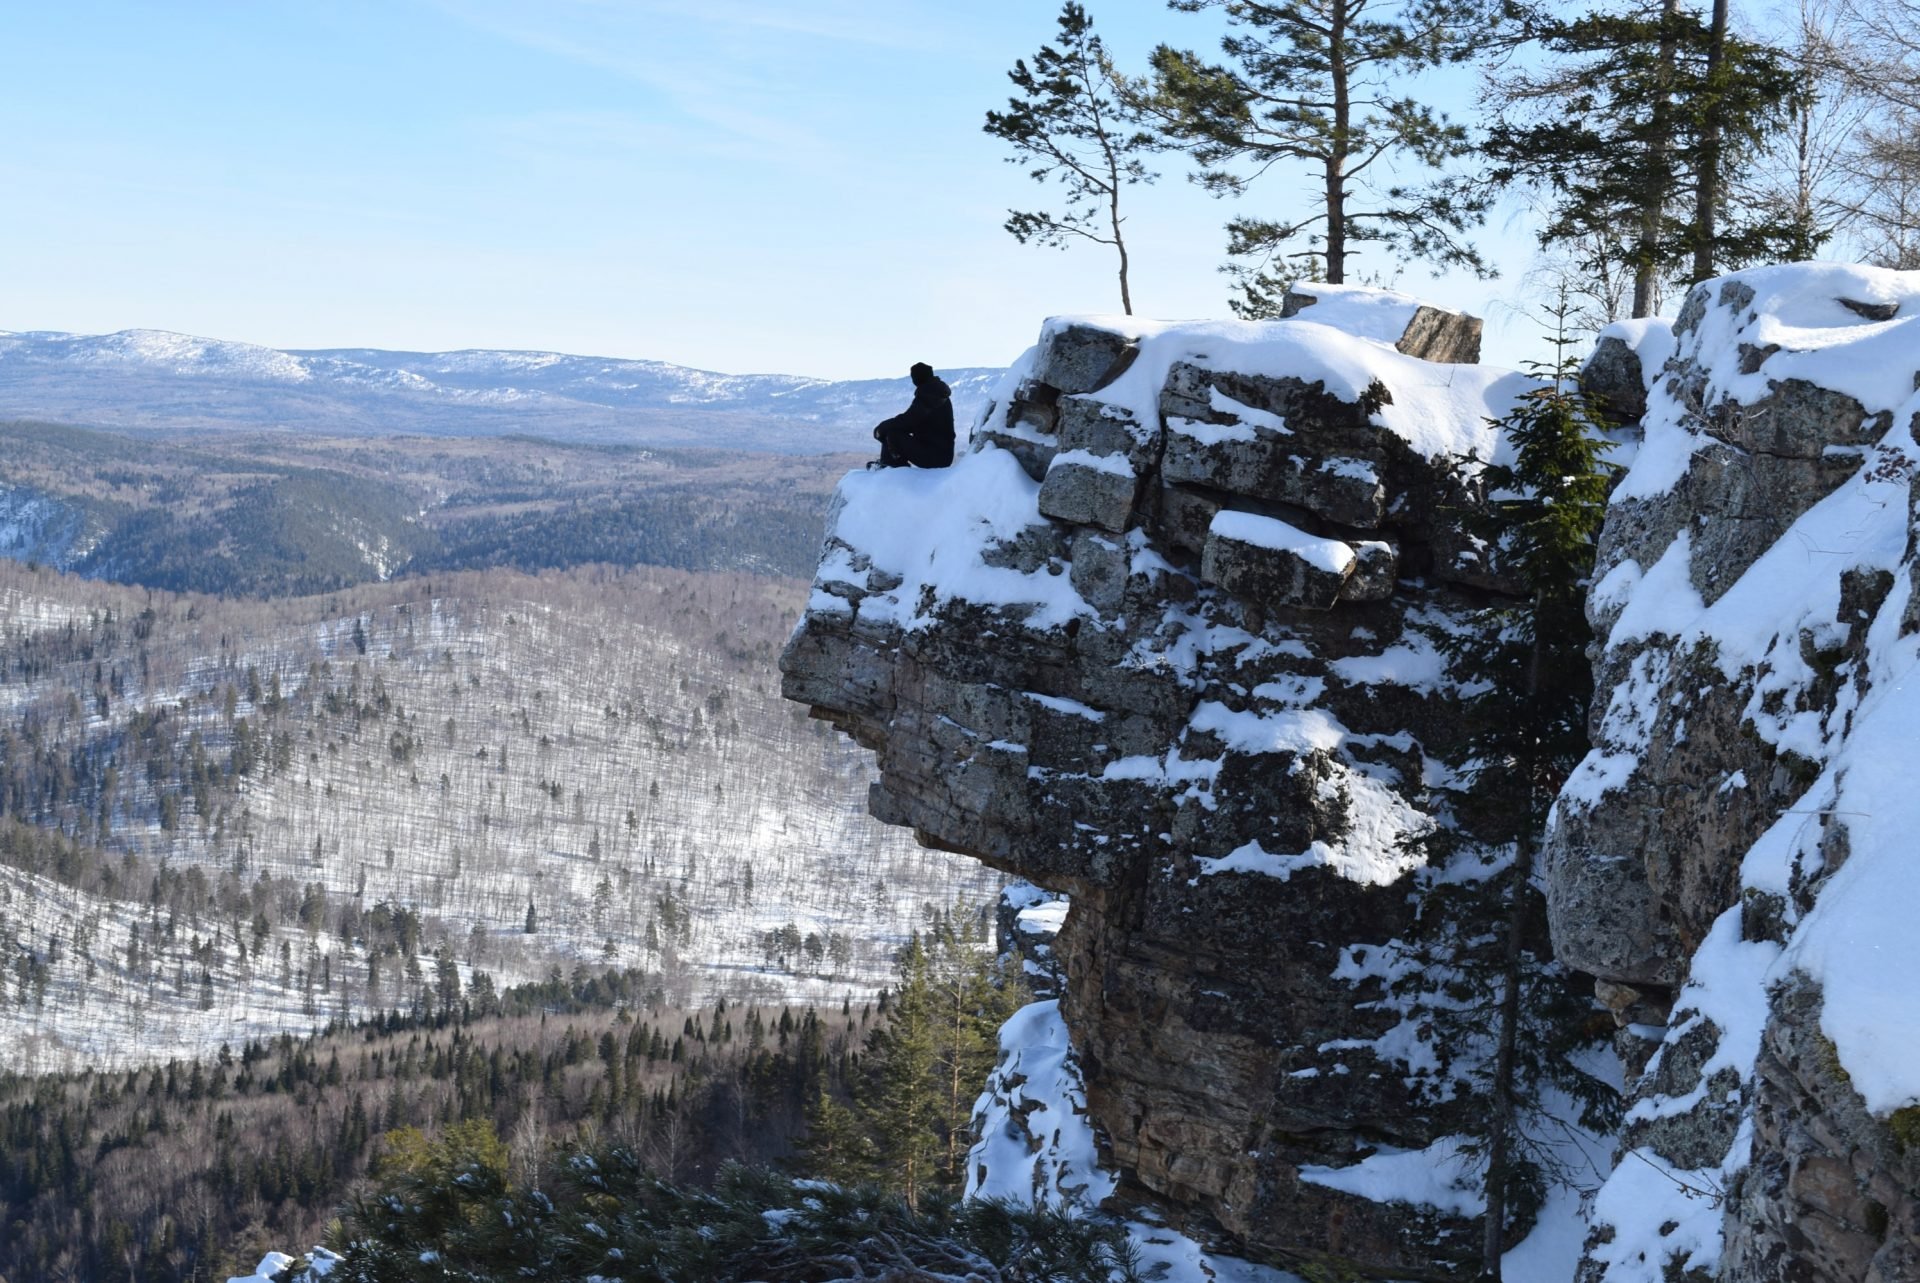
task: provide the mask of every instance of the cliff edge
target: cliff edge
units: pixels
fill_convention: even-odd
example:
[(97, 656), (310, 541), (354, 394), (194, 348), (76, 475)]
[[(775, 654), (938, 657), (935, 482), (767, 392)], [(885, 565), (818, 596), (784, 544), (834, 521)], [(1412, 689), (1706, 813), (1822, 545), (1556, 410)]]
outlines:
[[(1318, 286), (1281, 322), (1161, 326), (1125, 318), (1056, 318), (1009, 372), (952, 469), (854, 473), (840, 484), (810, 604), (782, 658), (785, 692), (878, 753), (873, 813), (1071, 899), (1054, 951), (1067, 979), (1058, 1003), (1115, 1202), (1150, 1203), (1188, 1230), (1270, 1263), (1397, 1279), (1462, 1278), (1477, 1268), (1489, 1029), (1482, 955), (1500, 920), (1499, 799), (1475, 795), (1448, 642), (1519, 587), (1457, 518), (1473, 502), (1471, 465), (1505, 451), (1492, 426), (1534, 383), (1475, 363), (1479, 324), (1384, 291)], [(1920, 365), (1914, 275), (1794, 267), (1703, 285), (1673, 325), (1640, 324), (1609, 333), (1593, 370), (1639, 452), (1611, 507), (1590, 609), (1599, 636), (1593, 752), (1557, 806), (1527, 952), (1539, 1054), (1598, 1087), (1632, 1087), (1625, 1133), (1596, 1137), (1547, 1077), (1528, 1103), (1538, 1177), (1510, 1236), (1510, 1279), (1914, 1279), (1915, 1182), (1905, 1119), (1920, 1095), (1920, 1012), (1906, 995), (1914, 947), (1889, 922), (1920, 865), (1900, 844), (1920, 791), (1894, 787), (1920, 617), (1911, 589), (1914, 372)]]

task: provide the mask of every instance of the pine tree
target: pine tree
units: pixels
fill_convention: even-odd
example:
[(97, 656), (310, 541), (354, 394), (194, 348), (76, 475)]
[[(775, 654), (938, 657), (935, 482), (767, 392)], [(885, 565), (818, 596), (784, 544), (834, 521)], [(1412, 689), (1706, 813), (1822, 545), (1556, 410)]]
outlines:
[[(971, 1105), (997, 1056), (999, 1027), (1028, 997), (1017, 956), (995, 959), (984, 914), (957, 903), (951, 910), (930, 912), (926, 935), (914, 934), (900, 956), (897, 987), (882, 996), (885, 1020), (869, 1037), (853, 1116), (869, 1138), (874, 1156), (870, 1171), (916, 1206), (927, 1191), (959, 1187), (968, 1144)], [(819, 1142), (839, 1153), (861, 1153), (853, 1142), (832, 1131)], [(822, 1100), (809, 1108), (820, 1112), (820, 1127), (836, 1128), (845, 1121)]]
[(1009, 211), (1005, 229), (1019, 241), (1063, 249), (1077, 240), (1113, 246), (1118, 258), (1118, 276), (1123, 312), (1132, 314), (1128, 253), (1122, 229), (1121, 192), (1125, 187), (1155, 180), (1140, 157), (1163, 146), (1152, 133), (1140, 127), (1140, 117), (1085, 9), (1073, 0), (1066, 0), (1058, 18), (1058, 44), (1042, 46), (1031, 65), (1020, 59), (1008, 76), (1021, 95), (1010, 100), (1006, 112), (988, 111), (984, 130), (1013, 147), (1009, 163), (1030, 165), (1029, 176), (1038, 183), (1056, 182), (1065, 189), (1065, 206), (1060, 213)]
[(834, 1096), (825, 1073), (817, 1076), (814, 1093), (808, 1097), (805, 1114), (806, 1132), (797, 1147), (801, 1156), (801, 1168), (812, 1178), (846, 1186), (863, 1184), (874, 1180), (878, 1155), (872, 1138), (854, 1110)]
[[(1220, 64), (1163, 44), (1154, 51), (1146, 108), (1169, 138), (1186, 149), (1202, 167), (1194, 179), (1217, 196), (1239, 196), (1272, 167), (1298, 164), (1313, 175), (1315, 211), (1289, 218), (1238, 217), (1228, 222), (1229, 251), (1243, 296), (1232, 304), (1243, 316), (1276, 316), (1287, 281), (1320, 273), (1328, 283), (1343, 283), (1361, 243), (1376, 242), (1395, 255), (1485, 274), (1484, 263), (1463, 235), (1483, 220), (1492, 198), (1483, 187), (1443, 168), (1471, 153), (1466, 130), (1418, 99), (1399, 92), (1414, 73), (1471, 57), (1491, 25), (1491, 7), (1472, 0), (1298, 0), (1276, 5), (1245, 0), (1169, 0), (1176, 11), (1224, 10), (1229, 27)], [(1409, 165), (1435, 171), (1436, 178), (1420, 188), (1386, 180), (1384, 175)]]
[(945, 1148), (941, 1166), (942, 1180), (955, 1185), (963, 1184), (965, 1154), (973, 1138), (970, 1129), (972, 1103), (997, 1059), (999, 1029), (1030, 997), (1017, 953), (994, 961), (986, 916), (960, 904), (935, 916), (929, 932), (929, 981), (936, 1021), (937, 1059)]
[(528, 903), (523, 928), (523, 933), (529, 935), (538, 934), (538, 920), (534, 900), (530, 897)]
[(909, 1207), (917, 1208), (922, 1195), (934, 1180), (941, 1149), (942, 1102), (936, 1077), (939, 1061), (939, 1045), (928, 952), (917, 933), (911, 937), (899, 961), (899, 984), (890, 1007), (889, 1020), (870, 1037), (866, 1060), (870, 1082), (864, 1112), (876, 1139), (882, 1173), (906, 1200)]
[(1708, 23), (1673, 0), (1663, 0), (1659, 10), (1597, 11), (1569, 18), (1530, 12), (1525, 19), (1524, 36), (1551, 56), (1547, 68), (1510, 73), (1495, 88), (1501, 113), (1484, 143), (1495, 183), (1525, 183), (1543, 192), (1549, 204), (1539, 242), (1580, 247), (1579, 269), (1592, 273), (1623, 257), (1633, 272), (1632, 316), (1649, 316), (1657, 309), (1660, 282), (1677, 277), (1697, 281), (1721, 269), (1784, 256), (1805, 245), (1806, 229), (1786, 215), (1730, 208), (1733, 172), (1786, 116), (1802, 81), (1784, 54), (1728, 34), (1723, 4)]

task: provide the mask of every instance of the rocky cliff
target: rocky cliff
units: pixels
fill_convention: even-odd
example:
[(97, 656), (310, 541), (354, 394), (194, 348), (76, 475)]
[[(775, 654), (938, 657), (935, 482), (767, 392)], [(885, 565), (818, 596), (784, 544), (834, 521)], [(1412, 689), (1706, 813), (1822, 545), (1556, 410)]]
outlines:
[(1594, 373), (1645, 426), (1645, 444), (1611, 504), (1588, 611), (1599, 638), (1592, 752), (1562, 794), (1548, 841), (1547, 879), (1556, 944), (1619, 1014), (1624, 1057), (1639, 1074), (1615, 1172), (1596, 1200), (1584, 1280), (1704, 1278), (1886, 1283), (1920, 1278), (1920, 948), (1909, 920), (1920, 889), (1920, 812), (1910, 764), (1920, 743), (1920, 606), (1913, 597), (1920, 274), (1801, 265), (1747, 272), (1695, 289), (1674, 322), (1623, 327), (1603, 338)]
[[(1057, 318), (1013, 368), (953, 469), (856, 473), (841, 483), (811, 603), (783, 658), (786, 692), (879, 753), (873, 812), (1072, 900), (1055, 952), (1067, 975), (1060, 1005), (1116, 1202), (1145, 1202), (1262, 1260), (1390, 1278), (1461, 1277), (1475, 1260), (1488, 1036), (1476, 953), (1497, 930), (1486, 895), (1512, 859), (1494, 836), (1498, 800), (1476, 795), (1447, 643), (1517, 587), (1455, 517), (1473, 496), (1455, 464), (1505, 449), (1490, 426), (1531, 384), (1476, 364), (1477, 324), (1381, 292), (1319, 287), (1282, 322), (1175, 326)], [(1608, 1029), (1638, 1086), (1621, 1150), (1580, 1131), (1563, 1092), (1536, 1096), (1542, 1227), (1508, 1254), (1509, 1279), (1659, 1279), (1726, 1266), (1730, 1277), (1837, 1279), (1862, 1260), (1903, 1279), (1915, 1203), (1899, 1111), (1917, 1097), (1870, 1028), (1920, 1025), (1846, 940), (1859, 899), (1901, 888), (1896, 826), (1868, 845), (1849, 809), (1885, 814), (1886, 737), (1901, 725), (1897, 674), (1912, 664), (1906, 539), (1916, 337), (1881, 311), (1913, 292), (1896, 277), (1737, 277), (1700, 292), (1675, 324), (1612, 334), (1597, 372), (1646, 441), (1611, 513), (1592, 610), (1601, 639), (1594, 751), (1557, 808), (1546, 881), (1555, 939), (1528, 938), (1533, 974), (1583, 996), (1556, 1008), (1555, 1056), (1602, 1081), (1619, 1070), (1582, 1039)], [(1821, 351), (1862, 343), (1875, 375), (1849, 381)], [(1841, 864), (1875, 886), (1833, 912)], [(1834, 1218), (1831, 1232), (1806, 1229), (1806, 1208)], [(1587, 1218), (1577, 1196), (1607, 1178)]]

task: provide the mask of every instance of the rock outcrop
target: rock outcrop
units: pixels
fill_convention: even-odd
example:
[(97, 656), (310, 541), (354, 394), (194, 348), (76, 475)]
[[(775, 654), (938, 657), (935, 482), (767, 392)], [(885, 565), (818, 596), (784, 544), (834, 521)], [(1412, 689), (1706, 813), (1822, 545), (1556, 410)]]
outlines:
[[(1030, 1063), (1090, 1118), (1107, 1177), (1093, 1176), (1085, 1151), (1038, 1137), (1011, 1177), (974, 1173), (982, 1189), (1060, 1178), (1159, 1211), (1262, 1260), (1381, 1278), (1454, 1278), (1474, 1269), (1486, 1038), (1471, 1028), (1470, 950), (1496, 928), (1457, 909), (1501, 867), (1488, 798), (1475, 797), (1446, 645), (1519, 585), (1453, 518), (1472, 497), (1457, 460), (1502, 450), (1488, 423), (1531, 385), (1472, 362), (1478, 327), (1379, 291), (1315, 289), (1280, 323), (1172, 326), (1057, 320), (1012, 371), (952, 470), (853, 474), (840, 487), (810, 607), (782, 658), (786, 692), (878, 752), (873, 812), (1072, 900), (1052, 950), (1073, 1064), (1061, 1061), (1059, 1022), (1035, 1017)], [(1613, 1063), (1630, 1092), (1620, 1135), (1584, 1139), (1599, 1191), (1550, 1190), (1543, 1216), (1580, 1222), (1580, 1258), (1531, 1238), (1510, 1254), (1508, 1276), (1532, 1283), (1920, 1280), (1920, 938), (1907, 921), (1920, 898), (1920, 792), (1909, 780), (1920, 717), (1920, 594), (1915, 588), (1920, 276), (1800, 266), (1744, 273), (1697, 288), (1674, 323), (1634, 322), (1604, 336), (1588, 378), (1637, 454), (1611, 505), (1590, 600), (1597, 685), (1590, 754), (1557, 801), (1542, 862), (1554, 955), (1594, 996), (1558, 1029), (1571, 1040), (1612, 1027), (1614, 1055), (1575, 1057), (1602, 1078)], [(997, 1117), (1035, 1111), (1025, 1069), (996, 1079)]]
[(1550, 914), (1560, 957), (1595, 976), (1620, 1025), (1628, 1065), (1643, 1063), (1615, 1172), (1599, 1195), (1583, 1280), (1723, 1279), (1885, 1283), (1920, 1278), (1920, 1172), (1906, 1120), (1920, 1096), (1920, 1003), (1907, 999), (1920, 955), (1887, 907), (1920, 892), (1910, 769), (1917, 713), (1903, 692), (1915, 680), (1913, 519), (1920, 328), (1894, 319), (1920, 300), (1917, 274), (1806, 266), (1747, 272), (1696, 288), (1670, 328), (1641, 322), (1602, 340), (1599, 382), (1610, 389), (1631, 371), (1648, 382), (1643, 398), (1616, 389), (1609, 400), (1641, 418), (1645, 444), (1612, 502), (1588, 610), (1598, 638), (1592, 753), (1561, 795), (1546, 852)]
[[(1446, 793), (1463, 753), (1456, 702), (1437, 644), (1503, 581), (1497, 564), (1448, 520), (1457, 457), (1496, 449), (1489, 424), (1530, 383), (1502, 372), (1412, 358), (1394, 347), (1426, 313), (1395, 297), (1347, 290), (1282, 323), (1133, 329), (1057, 320), (1009, 379), (969, 452), (950, 471), (853, 474), (840, 489), (812, 604), (782, 659), (786, 692), (879, 753), (874, 813), (1072, 899), (1056, 949), (1068, 976), (1061, 1004), (1122, 1197), (1151, 1199), (1261, 1255), (1397, 1277), (1450, 1276), (1472, 1256), (1478, 1198), (1462, 1145), (1485, 1107), (1469, 1077), (1476, 1055), (1439, 1049), (1409, 974), (1425, 884), (1451, 859), (1463, 881), (1492, 871)], [(1472, 328), (1426, 319), (1426, 334)]]

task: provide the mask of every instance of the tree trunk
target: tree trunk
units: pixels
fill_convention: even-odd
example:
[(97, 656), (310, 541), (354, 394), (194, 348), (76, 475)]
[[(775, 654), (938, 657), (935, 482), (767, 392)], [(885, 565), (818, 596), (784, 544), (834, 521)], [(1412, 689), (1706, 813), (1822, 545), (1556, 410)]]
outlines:
[[(1498, 1019), (1498, 1041), (1491, 1095), (1481, 1283), (1500, 1283), (1506, 1217), (1505, 1198), (1515, 1127), (1515, 1077), (1521, 992), (1522, 942), (1533, 859), (1535, 826), (1543, 811), (1536, 796), (1539, 761), (1537, 740), (1532, 752), (1524, 753), (1521, 764), (1524, 810), (1517, 840), (1508, 909), (1502, 995)], [(1536, 633), (1530, 656), (1525, 690), (1530, 701), (1538, 697), (1545, 652), (1536, 630), (1543, 603), (1540, 592), (1533, 598)]]
[(1678, 0), (1663, 0), (1656, 89), (1652, 112), (1652, 129), (1649, 143), (1647, 172), (1634, 265), (1634, 288), (1631, 314), (1635, 319), (1654, 315), (1660, 231), (1667, 190), (1665, 178), (1672, 139), (1670, 88), (1677, 53), (1676, 46)]
[(1333, 121), (1325, 172), (1327, 284), (1344, 283), (1344, 259), (1347, 255), (1344, 207), (1345, 193), (1344, 184), (1351, 113), (1345, 34), (1348, 5), (1342, 0), (1331, 7), (1331, 28), (1327, 44), (1331, 85), (1333, 93)]
[(1729, 16), (1729, 0), (1715, 0), (1706, 66), (1705, 117), (1702, 123), (1693, 226), (1693, 252), (1692, 279), (1695, 284), (1714, 275), (1716, 223), (1722, 197), (1720, 186), (1725, 49)]
[(1530, 878), (1533, 852), (1532, 811), (1529, 806), (1528, 825), (1518, 838), (1509, 905), (1502, 995), (1498, 1021), (1498, 1045), (1492, 1091), (1486, 1180), (1482, 1283), (1500, 1283), (1505, 1224), (1505, 1188), (1511, 1163), (1511, 1147), (1515, 1116), (1514, 1079), (1520, 1005), (1521, 947), (1525, 910), (1525, 892)]
[(1116, 179), (1110, 201), (1110, 215), (1114, 242), (1119, 260), (1118, 276), (1124, 315), (1133, 315), (1128, 278), (1129, 258), (1122, 234), (1119, 206), (1118, 183)]

